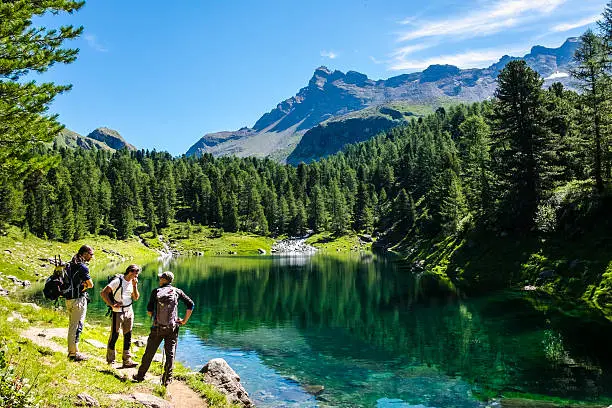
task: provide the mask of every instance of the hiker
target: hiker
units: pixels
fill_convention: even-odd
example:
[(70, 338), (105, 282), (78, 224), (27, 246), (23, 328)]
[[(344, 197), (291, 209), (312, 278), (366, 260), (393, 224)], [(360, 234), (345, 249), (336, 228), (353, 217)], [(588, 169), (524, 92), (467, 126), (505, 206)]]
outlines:
[[(156, 352), (163, 339), (166, 358), (162, 379), (162, 383), (165, 387), (171, 382), (173, 366), (178, 338), (179, 327), (186, 324), (194, 310), (194, 302), (181, 290), (170, 285), (174, 279), (174, 274), (169, 271), (159, 273), (159, 287), (152, 291), (147, 307), (147, 314), (153, 318), (153, 322), (144, 355), (138, 371), (132, 378), (138, 382), (143, 381)], [(178, 317), (178, 303), (179, 299), (186, 305), (187, 309), (183, 319)]]
[(139, 300), (140, 295), (138, 289), (138, 276), (141, 270), (138, 265), (132, 264), (127, 267), (124, 274), (114, 277), (104, 288), (101, 292), (101, 296), (104, 302), (112, 309), (111, 312), (112, 321), (111, 326), (111, 331), (107, 346), (106, 360), (108, 364), (114, 364), (116, 355), (115, 347), (119, 336), (120, 329), (123, 334), (123, 352), (122, 354), (123, 368), (130, 368), (139, 365), (132, 358), (130, 351), (132, 331), (134, 319), (134, 315), (132, 305), (133, 301)]
[(87, 245), (83, 245), (70, 261), (69, 278), (72, 284), (71, 289), (65, 296), (66, 302), (66, 307), (69, 317), (69, 324), (67, 340), (68, 342), (68, 358), (73, 361), (83, 361), (88, 358), (78, 352), (78, 346), (80, 335), (83, 329), (89, 298), (86, 291), (94, 286), (93, 282), (90, 276), (88, 266), (85, 264), (90, 261), (94, 255), (93, 249)]

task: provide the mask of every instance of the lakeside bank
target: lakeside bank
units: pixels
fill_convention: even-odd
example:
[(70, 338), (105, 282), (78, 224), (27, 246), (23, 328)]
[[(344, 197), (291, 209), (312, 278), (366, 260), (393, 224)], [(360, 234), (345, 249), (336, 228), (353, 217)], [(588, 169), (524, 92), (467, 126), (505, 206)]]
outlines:
[[(77, 363), (66, 360), (66, 336), (63, 331), (69, 323), (61, 300), (57, 303), (43, 299), (38, 292), (46, 278), (52, 273), (54, 256), (61, 255), (63, 260), (68, 260), (83, 243), (95, 248), (95, 256), (89, 265), (93, 276), (102, 276), (110, 269), (122, 268), (131, 263), (147, 263), (158, 259), (160, 252), (146, 247), (137, 237), (122, 242), (99, 236), (68, 243), (43, 240), (11, 227), (0, 238), (0, 291), (5, 295), (0, 297), (0, 372), (11, 380), (6, 390), (19, 406), (30, 406), (37, 402), (44, 406), (71, 407), (81, 404), (108, 407), (140, 406), (144, 403), (152, 403), (156, 406), (219, 407), (231, 407), (224, 395), (211, 385), (204, 382), (201, 374), (191, 372), (180, 364), (175, 367), (175, 381), (167, 389), (158, 383), (161, 367), (159, 362), (153, 364), (146, 382), (137, 384), (130, 381), (130, 371), (106, 365), (104, 359), (108, 330), (107, 324), (87, 319), (81, 341), (81, 351), (90, 357), (88, 361)], [(143, 354), (147, 331), (135, 328), (135, 338), (142, 337), (133, 346), (138, 362)], [(95, 287), (91, 295), (96, 296), (101, 288)]]

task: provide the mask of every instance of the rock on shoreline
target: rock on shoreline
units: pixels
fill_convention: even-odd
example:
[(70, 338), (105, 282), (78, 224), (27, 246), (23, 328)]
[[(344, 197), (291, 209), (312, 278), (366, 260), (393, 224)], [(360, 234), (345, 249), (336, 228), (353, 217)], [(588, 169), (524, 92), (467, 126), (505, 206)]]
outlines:
[(224, 359), (220, 358), (216, 358), (210, 360), (200, 371), (204, 376), (205, 382), (213, 385), (217, 389), (225, 395), (230, 404), (239, 404), (245, 407), (254, 407), (253, 403), (250, 399), (247, 392), (240, 382), (240, 378)]

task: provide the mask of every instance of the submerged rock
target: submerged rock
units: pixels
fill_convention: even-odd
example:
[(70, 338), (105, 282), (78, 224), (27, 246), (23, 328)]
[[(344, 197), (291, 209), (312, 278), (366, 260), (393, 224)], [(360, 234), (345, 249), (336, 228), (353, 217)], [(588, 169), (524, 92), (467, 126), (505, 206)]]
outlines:
[(221, 392), (226, 395), (227, 399), (230, 404), (240, 404), (245, 407), (254, 407), (253, 403), (250, 399), (247, 392), (240, 382), (240, 378), (224, 359), (220, 358), (216, 358), (209, 361), (200, 371), (204, 376), (204, 380), (208, 383), (213, 385)]
[(317, 396), (324, 392), (325, 387), (322, 385), (305, 385), (304, 387), (305, 391), (312, 395)]

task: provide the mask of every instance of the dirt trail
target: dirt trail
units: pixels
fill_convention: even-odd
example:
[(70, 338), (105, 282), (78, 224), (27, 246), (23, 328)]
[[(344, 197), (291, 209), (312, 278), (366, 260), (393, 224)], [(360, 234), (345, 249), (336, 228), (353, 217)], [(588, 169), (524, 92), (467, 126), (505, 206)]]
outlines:
[[(206, 401), (184, 383), (180, 381), (174, 380), (167, 388), (170, 406), (178, 408), (204, 408), (208, 407)], [(21, 333), (21, 337), (28, 339), (39, 346), (48, 348), (55, 352), (66, 353), (66, 348), (53, 340), (53, 338), (67, 338), (67, 328), (47, 328), (31, 327)], [(95, 356), (89, 356), (101, 363), (100, 371), (104, 371), (121, 378), (129, 379), (132, 375), (136, 373), (137, 368), (121, 369), (119, 363), (109, 367), (102, 358)], [(147, 374), (146, 383), (154, 383), (159, 384), (161, 377)], [(133, 395), (127, 394), (123, 396), (115, 395), (113, 399), (118, 400), (133, 400)]]
[(184, 383), (179, 381), (178, 381), (173, 381), (167, 388), (170, 394), (170, 400), (173, 405), (178, 408), (192, 408), (209, 407), (205, 400), (200, 397), (197, 393), (190, 388)]

